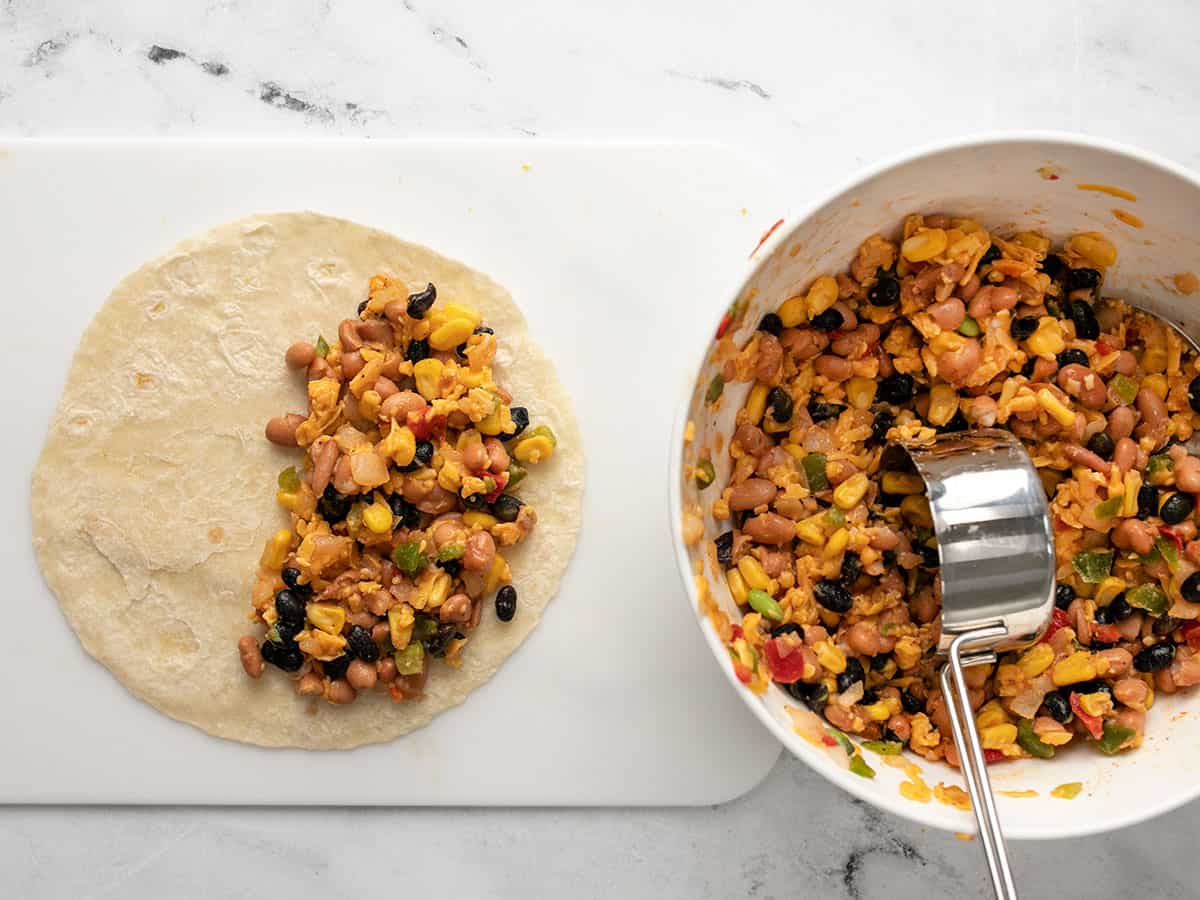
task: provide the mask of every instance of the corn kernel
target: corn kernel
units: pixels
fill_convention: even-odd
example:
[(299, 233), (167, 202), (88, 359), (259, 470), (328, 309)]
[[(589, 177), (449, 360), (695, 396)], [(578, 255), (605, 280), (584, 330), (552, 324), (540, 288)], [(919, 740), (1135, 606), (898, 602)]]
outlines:
[(1016, 696), (1020, 691), (1023, 675), (1017, 665), (1011, 664), (1002, 664), (997, 667), (995, 675), (996, 688), (998, 696), (1007, 697)]
[(1081, 695), (1079, 701), (1080, 706), (1087, 715), (1101, 717), (1113, 710), (1113, 703), (1111, 695), (1103, 691)]
[(881, 481), (882, 488), (885, 493), (901, 496), (917, 494), (923, 494), (925, 490), (925, 484), (919, 475), (911, 473), (905, 473), (890, 471), (884, 471)]
[(544, 435), (533, 435), (519, 441), (514, 448), (514, 456), (522, 463), (535, 464), (542, 460), (550, 457), (554, 449), (554, 445), (549, 438)]
[(409, 465), (415, 457), (416, 442), (415, 435), (407, 426), (395, 424), (394, 420), (388, 435), (375, 447), (378, 453), (392, 460), (396, 465), (401, 467)]
[(1086, 651), (1076, 651), (1054, 665), (1052, 672), (1052, 681), (1058, 687), (1090, 680), (1097, 676), (1096, 664), (1091, 654)]
[(833, 494), (833, 501), (842, 510), (851, 510), (861, 501), (869, 486), (869, 481), (866, 474), (859, 472), (844, 481), (835, 488)]
[(933, 522), (930, 508), (927, 498), (921, 495), (908, 495), (902, 500), (900, 506), (901, 516), (912, 525), (927, 528), (933, 528)]
[(1098, 586), (1094, 598), (1098, 606), (1106, 606), (1121, 593), (1125, 591), (1127, 586), (1124, 580), (1118, 577), (1111, 576), (1105, 578)]
[(893, 713), (890, 705), (881, 701), (863, 707), (863, 710), (871, 721), (883, 722), (888, 720)]
[(461, 487), (463, 474), (458, 465), (447, 461), (438, 471), (437, 478), (437, 483), (443, 489), (452, 493), (457, 493)]
[(394, 650), (402, 650), (409, 644), (415, 619), (413, 609), (406, 604), (402, 604), (389, 609), (387, 615), (391, 642)]
[(726, 575), (726, 580), (731, 596), (738, 605), (745, 605), (747, 601), (748, 588), (740, 572), (735, 568), (727, 570)]
[(813, 282), (805, 299), (806, 310), (810, 319), (828, 310), (838, 301), (839, 290), (836, 280), (829, 276), (820, 276)]
[(738, 560), (737, 567), (750, 589), (767, 590), (770, 583), (770, 579), (759, 561), (752, 556), (747, 555)]
[(835, 674), (840, 674), (845, 671), (847, 664), (846, 658), (842, 651), (835, 646), (830, 641), (826, 640), (817, 643), (813, 648), (814, 652), (822, 666)]
[(313, 626), (329, 634), (339, 635), (345, 624), (346, 616), (345, 609), (338, 604), (330, 603), (309, 603), (306, 608), (306, 617)]
[(1142, 484), (1142, 477), (1140, 472), (1132, 469), (1125, 474), (1124, 482), (1123, 502), (1120, 514), (1123, 517), (1131, 517), (1135, 515), (1137, 510), (1137, 497)]
[(363, 418), (369, 421), (374, 421), (378, 415), (382, 400), (381, 396), (375, 391), (370, 389), (365, 391), (359, 401), (359, 410)]
[(958, 396), (954, 388), (946, 384), (937, 384), (930, 389), (930, 402), (927, 417), (928, 421), (937, 426), (946, 425), (958, 410)]
[(1017, 726), (1012, 724), (998, 724), (980, 730), (979, 737), (983, 748), (996, 750), (1014, 744), (1017, 734)]
[(1142, 386), (1148, 388), (1161, 399), (1165, 400), (1168, 392), (1168, 384), (1165, 375), (1161, 374), (1152, 374), (1145, 376), (1142, 380)]
[(992, 700), (987, 703), (976, 713), (975, 720), (977, 728), (982, 729), (999, 724), (1007, 724), (1010, 720), (1004, 709), (998, 701)]
[(826, 537), (821, 527), (818, 523), (808, 520), (797, 523), (795, 528), (797, 537), (807, 544), (819, 547), (825, 544)]
[(1039, 319), (1039, 325), (1032, 335), (1026, 339), (1026, 344), (1030, 351), (1039, 356), (1052, 357), (1066, 348), (1061, 326), (1057, 320), (1052, 317), (1047, 316)]
[(493, 516), (487, 513), (476, 510), (469, 510), (463, 513), (463, 521), (465, 525), (472, 528), (477, 527), (484, 530), (488, 530), (498, 524), (498, 520)]
[(785, 328), (793, 328), (805, 321), (806, 317), (804, 296), (795, 296), (784, 301), (776, 312)]
[(908, 636), (901, 638), (897, 641), (893, 650), (893, 654), (900, 668), (905, 670), (910, 669), (917, 665), (921, 658), (922, 652), (919, 644), (915, 638)]
[(465, 319), (471, 322), (472, 328), (476, 327), (482, 323), (482, 317), (479, 312), (472, 308), (459, 303), (451, 302), (434, 308), (430, 313), (427, 319), (434, 330), (449, 321), (457, 319)]
[(756, 425), (762, 420), (765, 411), (767, 398), (770, 389), (768, 385), (757, 382), (749, 392), (745, 407), (749, 424)]
[[(1143, 353), (1140, 361), (1142, 369), (1148, 373), (1157, 374), (1162, 373), (1166, 370), (1167, 364), (1167, 353), (1165, 348), (1161, 346), (1148, 346)], [(1145, 383), (1149, 376), (1142, 381)]]
[(511, 581), (512, 575), (510, 566), (500, 553), (496, 553), (491, 567), (485, 579), (484, 593), (489, 594), (493, 592), (501, 585)]
[(438, 609), (449, 596), (452, 583), (452, 579), (449, 573), (439, 569), (430, 569), (426, 572), (435, 572), (433, 576), (418, 586), (418, 595), (424, 595), (426, 609)]
[(430, 348), (440, 351), (451, 350), (467, 341), (476, 326), (469, 319), (457, 318), (449, 321), (432, 331), (428, 340)]
[(848, 544), (849, 540), (849, 533), (847, 529), (843, 527), (834, 532), (826, 543), (823, 552), (823, 556), (827, 558), (832, 558), (843, 552)]
[(1037, 393), (1038, 405), (1064, 427), (1070, 427), (1075, 422), (1075, 413), (1069, 406), (1061, 401), (1047, 388), (1040, 388)]
[(876, 385), (875, 380), (860, 376), (853, 376), (845, 385), (846, 396), (851, 406), (860, 410), (868, 409), (874, 401), (876, 394)]
[(440, 360), (433, 358), (426, 358), (415, 363), (413, 373), (418, 393), (427, 400), (437, 399), (440, 395), (439, 383), (443, 370), (443, 365)]
[(1102, 268), (1114, 265), (1117, 259), (1117, 252), (1115, 246), (1104, 236), (1096, 232), (1088, 232), (1073, 236), (1067, 242), (1067, 250), (1075, 253), (1082, 257), (1093, 265)]
[(280, 570), (284, 563), (290, 550), (293, 537), (291, 530), (287, 529), (279, 529), (266, 542), (263, 553), (260, 559), (260, 565), (264, 568), (270, 570)]
[(387, 533), (392, 529), (393, 517), (389, 505), (383, 501), (381, 496), (377, 496), (375, 501), (364, 509), (362, 513), (362, 520), (369, 530), (377, 534)]
[(910, 262), (921, 262), (934, 258), (945, 250), (948, 242), (947, 233), (942, 229), (929, 229), (915, 233), (904, 241), (901, 247), (901, 255)]
[(1023, 654), (1018, 661), (1017, 665), (1022, 674), (1029, 679), (1034, 678), (1041, 674), (1053, 663), (1055, 654), (1053, 649), (1046, 643), (1040, 643), (1035, 645)]
[(798, 461), (802, 460), (807, 453), (802, 446), (790, 442), (786, 442), (781, 445), (788, 454)]

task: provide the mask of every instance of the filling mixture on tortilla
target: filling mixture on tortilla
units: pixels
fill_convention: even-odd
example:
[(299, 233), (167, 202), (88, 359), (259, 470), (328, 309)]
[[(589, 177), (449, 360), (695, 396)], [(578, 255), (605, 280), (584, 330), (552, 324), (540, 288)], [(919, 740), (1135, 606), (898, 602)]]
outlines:
[[(1172, 328), (1101, 293), (1106, 268), (1116, 263), (1116, 248), (1100, 234), (1077, 234), (1055, 251), (1046, 236), (1027, 231), (1003, 239), (970, 219), (912, 215), (897, 242), (874, 234), (863, 243), (847, 273), (818, 278), (805, 295), (785, 300), (743, 348), (723, 338), (724, 380), (754, 382), (729, 447), (733, 476), (712, 505), (714, 517), (730, 522), (712, 549), (745, 616), (729, 629), (728, 642), (738, 677), (759, 692), (774, 681), (840, 730), (865, 738), (870, 748), (897, 754), (904, 746), (930, 760), (959, 762), (937, 678), (941, 599), (938, 551), (922, 480), (913, 470), (886, 471), (881, 456), (887, 442), (979, 427), (1005, 427), (1022, 439), (1040, 473), (1054, 521), (1058, 581), (1053, 622), (1039, 644), (965, 672), (988, 760), (1054, 756), (1058, 747), (1085, 741), (1106, 755), (1139, 746), (1153, 699), (1200, 683), (1200, 548), (1196, 517), (1200, 463), (1182, 447), (1200, 422), (1200, 363)], [(702, 488), (714, 479), (710, 460), (699, 461), (695, 477)]]
[(433, 283), (412, 294), (397, 280), (377, 274), (357, 318), (341, 321), (336, 342), (294, 343), (286, 352), (287, 365), (307, 372), (309, 413), (274, 417), (265, 428), (270, 442), (307, 451), (302, 465), (280, 472), (276, 499), (290, 513), (291, 524), (268, 539), (252, 594), (252, 620), (266, 628), (265, 637), (243, 636), (237, 644), (246, 674), (258, 679), (267, 662), (290, 674), (299, 693), (339, 704), (352, 702), (360, 691), (381, 688), (397, 702), (421, 696), (434, 658), (456, 667), (491, 594), (497, 619), (512, 620), (518, 604), (509, 566), (500, 550), (524, 540), (534, 529), (537, 513), (512, 493), (532, 465), (552, 455), (557, 440), (548, 426), (529, 427), (529, 414), (493, 378), (497, 337), (474, 309), (453, 302), (437, 305)]

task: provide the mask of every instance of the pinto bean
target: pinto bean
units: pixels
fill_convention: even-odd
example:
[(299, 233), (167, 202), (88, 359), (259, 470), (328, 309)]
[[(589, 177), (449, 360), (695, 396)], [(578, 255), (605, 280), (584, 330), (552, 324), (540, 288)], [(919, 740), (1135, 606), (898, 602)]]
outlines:
[(879, 327), (873, 323), (863, 323), (852, 331), (845, 333), (833, 341), (830, 348), (834, 354), (850, 359), (858, 359), (865, 356), (869, 348), (877, 343), (881, 333)]
[(313, 468), (311, 478), (311, 486), (315, 496), (320, 497), (329, 483), (339, 455), (339, 449), (336, 441), (330, 438), (323, 438), (310, 447), (310, 455), (313, 461)]
[(938, 599), (932, 592), (928, 591), (919, 594), (910, 600), (910, 607), (913, 615), (919, 624), (926, 624), (935, 620), (940, 613), (941, 605)]
[(1079, 399), (1087, 409), (1101, 409), (1107, 401), (1107, 384), (1088, 367), (1075, 363), (1071, 363), (1061, 368), (1058, 373), (1057, 384), (1068, 394)]
[(740, 426), (734, 431), (733, 441), (738, 444), (747, 455), (757, 458), (771, 445), (771, 441), (761, 429), (756, 426), (747, 423)]
[(990, 427), (994, 425), (997, 419), (998, 411), (998, 405), (994, 399), (984, 394), (973, 398), (967, 405), (964, 415), (970, 423), (981, 427)]
[(874, 549), (883, 551), (895, 549), (899, 545), (900, 541), (899, 536), (890, 527), (884, 526), (877, 526), (874, 531), (868, 544)]
[(1138, 452), (1138, 445), (1130, 437), (1124, 437), (1116, 442), (1113, 457), (1113, 463), (1119, 468), (1122, 473), (1128, 472), (1136, 464)]
[(1138, 738), (1144, 735), (1144, 731), (1146, 713), (1144, 709), (1124, 708), (1117, 712), (1114, 721), (1119, 726), (1132, 730)]
[(385, 400), (399, 391), (399, 387), (388, 377), (381, 375), (376, 379), (373, 389), (380, 395), (381, 399)]
[(768, 332), (762, 332), (759, 345), (755, 370), (756, 377), (761, 381), (772, 382), (776, 380), (783, 360), (783, 348), (778, 338)]
[(369, 612), (365, 611), (351, 612), (347, 617), (347, 621), (352, 625), (356, 625), (369, 631), (378, 623), (378, 618)]
[(856, 623), (847, 630), (845, 637), (850, 649), (859, 654), (867, 656), (874, 656), (883, 651), (878, 623), (865, 620)]
[(830, 483), (835, 486), (847, 480), (859, 472), (859, 468), (852, 461), (844, 460), (834, 460), (827, 465), (826, 471), (827, 477)]
[(826, 354), (818, 357), (814, 364), (815, 371), (832, 382), (841, 382), (850, 378), (853, 373), (852, 363), (848, 360), (840, 357)]
[(939, 303), (928, 306), (927, 311), (935, 323), (944, 330), (955, 331), (963, 322), (966, 315), (966, 309), (961, 299), (951, 297)]
[(1064, 444), (1062, 448), (1064, 456), (1072, 463), (1085, 466), (1107, 476), (1111, 469), (1111, 465), (1093, 452), (1075, 444)]
[(385, 621), (380, 621), (371, 630), (371, 637), (377, 643), (381, 643), (390, 637), (390, 625)]
[(328, 363), (324, 358), (318, 357), (313, 360), (308, 367), (307, 374), (307, 380), (312, 381), (328, 377), (337, 377)]
[(1125, 350), (1120, 352), (1114, 364), (1114, 369), (1118, 374), (1131, 375), (1136, 371), (1137, 365), (1137, 360), (1132, 352)]
[(316, 359), (316, 351), (313, 345), (304, 341), (298, 341), (289, 346), (285, 354), (285, 363), (292, 368), (306, 368)]
[(343, 353), (359, 350), (363, 346), (363, 342), (358, 333), (358, 320), (345, 319), (339, 324), (338, 333), (339, 339)]
[(357, 332), (363, 341), (369, 343), (380, 344), (386, 347), (394, 346), (394, 334), (391, 324), (386, 320), (374, 318), (358, 323)]
[(765, 571), (769, 578), (777, 578), (790, 567), (793, 558), (790, 549), (786, 551), (772, 550), (766, 547), (760, 547), (756, 549), (756, 554)]
[(1148, 686), (1139, 678), (1123, 678), (1116, 681), (1113, 685), (1113, 694), (1115, 699), (1126, 706), (1137, 708), (1144, 708), (1144, 703), (1149, 691)]
[(510, 458), (503, 444), (499, 439), (492, 437), (486, 437), (483, 443), (488, 453), (490, 470), (497, 473), (507, 471), (510, 465)]
[(384, 306), (383, 312), (385, 317), (391, 322), (398, 325), (405, 321), (407, 306), (407, 298), (398, 298), (390, 301)]
[(788, 543), (796, 536), (795, 523), (791, 520), (774, 512), (768, 512), (749, 518), (743, 523), (743, 531), (757, 542), (772, 545), (779, 545)]
[(378, 675), (375, 664), (359, 659), (355, 659), (349, 665), (346, 672), (346, 680), (350, 686), (357, 690), (369, 690), (375, 686)]
[(359, 493), (361, 489), (353, 477), (349, 456), (341, 455), (334, 466), (332, 477), (332, 484), (339, 493), (346, 495)]
[(1136, 405), (1143, 418), (1143, 427), (1155, 431), (1165, 428), (1169, 415), (1167, 408), (1163, 400), (1155, 392), (1143, 386), (1136, 395)]
[(496, 551), (495, 542), (491, 534), (485, 531), (478, 531), (471, 534), (466, 543), (466, 547), (462, 560), (463, 568), (469, 571), (486, 572), (491, 568)]
[(474, 442), (467, 445), (462, 452), (462, 462), (472, 471), (481, 471), (486, 470), (489, 464), (489, 460), (487, 451), (482, 442)]
[(352, 703), (357, 698), (357, 693), (354, 687), (346, 680), (339, 679), (331, 681), (325, 691), (325, 697), (331, 703), (340, 705)]
[(359, 374), (365, 365), (365, 361), (358, 351), (350, 351), (342, 354), (341, 359), (341, 366), (343, 377), (348, 380), (353, 378)]
[(752, 509), (770, 504), (775, 498), (777, 494), (777, 487), (772, 482), (758, 478), (752, 478), (735, 486), (731, 490), (728, 502), (731, 510), (740, 511)]
[(1184, 458), (1176, 462), (1173, 469), (1175, 477), (1176, 486), (1181, 490), (1190, 493), (1200, 493), (1200, 459), (1186, 455)]
[(386, 684), (391, 683), (397, 677), (398, 671), (393, 657), (389, 656), (382, 656), (377, 663), (377, 676), (379, 681)]
[(469, 620), (472, 610), (472, 600), (468, 594), (460, 592), (449, 596), (443, 603), (438, 612), (440, 621), (444, 623), (464, 623)]
[(264, 662), (259, 645), (256, 639), (248, 634), (240, 638), (237, 645), (242, 666), (247, 675), (256, 679), (260, 677), (264, 669)]
[(827, 335), (813, 329), (785, 329), (780, 338), (781, 345), (788, 354), (799, 360), (807, 360), (819, 355), (829, 344), (829, 339)]
[(425, 408), (426, 402), (422, 396), (410, 390), (404, 390), (386, 397), (380, 408), (381, 416), (385, 419), (393, 419), (402, 424), (406, 422), (408, 413), (420, 411)]
[(970, 315), (977, 320), (998, 310), (1009, 309), (1016, 305), (1018, 298), (1017, 292), (1013, 287), (993, 285), (987, 285), (980, 288), (971, 300), (967, 310)]
[(1045, 359), (1041, 357), (1035, 357), (1034, 364), (1030, 380), (1033, 382), (1049, 381), (1052, 375), (1056, 373), (1058, 369), (1057, 362), (1054, 360)]
[(843, 322), (840, 329), (844, 332), (848, 332), (852, 331), (858, 327), (858, 318), (856, 314), (845, 302), (838, 301), (831, 307), (843, 315)]
[(1157, 533), (1155, 526), (1143, 521), (1135, 519), (1125, 519), (1110, 532), (1111, 543), (1122, 549), (1132, 550), (1139, 554), (1147, 554), (1152, 551)]
[(968, 338), (959, 349), (945, 351), (937, 359), (938, 374), (951, 384), (964, 382), (972, 373), (978, 369), (982, 360), (982, 350), (978, 341), (973, 338)]
[(779, 446), (775, 446), (768, 450), (759, 457), (754, 473), (762, 477), (768, 477), (771, 470), (780, 466), (787, 466), (794, 472), (793, 457)]
[(1101, 650), (1098, 655), (1108, 661), (1108, 669), (1105, 674), (1106, 677), (1113, 677), (1123, 675), (1129, 672), (1132, 664), (1132, 654), (1127, 650), (1118, 647)]
[(865, 724), (865, 720), (851, 709), (846, 709), (835, 703), (828, 703), (824, 709), (824, 715), (829, 722), (844, 732), (855, 734), (861, 732)]
[(1107, 432), (1115, 441), (1131, 436), (1137, 421), (1137, 414), (1131, 407), (1119, 406), (1109, 412)]
[(1196, 522), (1192, 519), (1185, 519), (1184, 521), (1172, 526), (1175, 533), (1180, 539), (1186, 542), (1196, 539), (1198, 531)]
[(273, 417), (267, 423), (265, 429), (265, 435), (268, 440), (278, 445), (293, 447), (297, 446), (296, 435), (297, 428), (306, 420), (305, 416), (294, 414)]
[(966, 283), (960, 286), (958, 292), (959, 296), (965, 301), (970, 301), (980, 289), (982, 283), (977, 273), (973, 273)]

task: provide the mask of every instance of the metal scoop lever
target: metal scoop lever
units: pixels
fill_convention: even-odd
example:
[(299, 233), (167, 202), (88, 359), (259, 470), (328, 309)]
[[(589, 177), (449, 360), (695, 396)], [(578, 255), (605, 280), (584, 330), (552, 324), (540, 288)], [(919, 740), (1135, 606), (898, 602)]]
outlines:
[(996, 896), (1005, 900), (1017, 898), (983, 752), (974, 721), (963, 670), (966, 666), (995, 662), (997, 653), (1029, 646), (1042, 636), (1054, 607), (1055, 567), (1053, 534), (1043, 486), (1019, 439), (1005, 431), (982, 430), (943, 435), (928, 443), (909, 443), (888, 449), (906, 454), (926, 484), (939, 555), (942, 592), (942, 629), (938, 652), (948, 659), (941, 672), (941, 684), (962, 769), (976, 816)]

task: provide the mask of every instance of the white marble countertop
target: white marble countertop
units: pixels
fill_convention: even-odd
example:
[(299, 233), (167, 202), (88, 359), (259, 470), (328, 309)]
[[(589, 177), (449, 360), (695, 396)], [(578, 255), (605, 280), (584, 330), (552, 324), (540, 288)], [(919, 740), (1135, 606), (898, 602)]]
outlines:
[[(1140, 7), (1104, 2), (972, 4), (920, 13), (912, 3), (649, 2), (491, 4), (466, 0), (313, 0), (288, 4), (248, 0), (142, 0), (89, 4), (57, 0), (0, 0), (0, 136), (296, 136), (716, 139), (758, 154), (782, 171), (781, 196), (799, 202), (870, 162), (922, 143), (963, 133), (1004, 128), (1049, 128), (1088, 132), (1140, 144), (1186, 164), (1200, 166), (1197, 27), (1200, 9), (1183, 0)], [(451, 810), (0, 809), (0, 869), (5, 897), (242, 897), (361, 896), (385, 883), (407, 895), (488, 897), (884, 898), (906, 900), (989, 896), (979, 847), (878, 814), (785, 757), (758, 789), (722, 807), (685, 810)], [(1200, 807), (1194, 804), (1144, 826), (1089, 840), (1013, 845), (1014, 865), (1026, 897), (1194, 896), (1197, 871), (1192, 837), (1200, 826)]]

